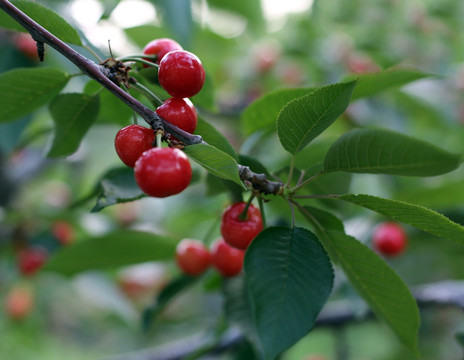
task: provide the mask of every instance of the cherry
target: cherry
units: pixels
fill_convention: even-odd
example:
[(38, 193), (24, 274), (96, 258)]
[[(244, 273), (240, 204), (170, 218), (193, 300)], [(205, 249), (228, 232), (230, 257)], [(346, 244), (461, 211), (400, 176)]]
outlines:
[(19, 320), (25, 318), (30, 312), (34, 304), (34, 297), (32, 291), (28, 288), (19, 286), (12, 289), (7, 295), (5, 301), (5, 309), (8, 316), (15, 320)]
[(403, 252), (407, 244), (407, 235), (405, 231), (402, 226), (396, 223), (392, 222), (385, 222), (376, 227), (374, 231), (372, 240), (373, 242), (374, 248), (384, 255), (389, 256), (393, 256), (398, 255)]
[(48, 256), (47, 252), (43, 249), (39, 247), (30, 247), (19, 252), (18, 257), (18, 266), (21, 273), (28, 276), (35, 274), (42, 266), (45, 262)]
[(242, 214), (246, 206), (246, 202), (239, 202), (229, 206), (229, 207), (225, 209), (222, 216), (221, 229), (221, 233), (224, 239), (229, 245), (239, 249), (245, 250), (256, 236), (260, 233), (263, 228), (262, 218), (259, 209), (250, 204), (246, 213), (246, 217), (242, 219)]
[(63, 245), (67, 245), (73, 242), (74, 238), (74, 230), (73, 226), (69, 223), (65, 221), (57, 221), (53, 224), (52, 229), (52, 233), (55, 238)]
[[(145, 46), (143, 50), (143, 54), (150, 55), (156, 55), (155, 64), (159, 64), (162, 59), (168, 52), (178, 50), (183, 50), (180, 44), (173, 40), (168, 38), (160, 38), (151, 41)], [(144, 64), (144, 67), (148, 67), (148, 65)], [(152, 59), (144, 59), (150, 61)]]
[(187, 51), (181, 50), (168, 52), (160, 62), (158, 75), (159, 83), (171, 96), (179, 98), (186, 98), (191, 97), (198, 93), (203, 86), (205, 79), (205, 72), (201, 62), (197, 56)]
[(187, 239), (182, 239), (178, 244), (176, 248), (176, 262), (178, 266), (184, 273), (188, 275), (195, 276), (199, 275), (206, 271), (209, 267), (211, 262), (211, 256), (206, 246), (201, 242), (197, 240)]
[(144, 152), (152, 148), (155, 137), (153, 130), (139, 125), (130, 125), (119, 130), (115, 138), (115, 149), (122, 162), (128, 166), (133, 168), (137, 160), (142, 154)]
[(184, 190), (189, 185), (192, 175), (192, 170), (187, 157), (182, 151), (176, 148), (168, 148), (156, 147), (144, 152), (137, 161), (134, 168), (135, 179), (138, 185), (143, 192), (150, 196), (163, 198), (169, 196), (177, 194)]
[(38, 55), (37, 44), (36, 42), (29, 33), (18, 33), (14, 38), (14, 44), (17, 49), (28, 58), (32, 60), (37, 60), (39, 59)]
[(196, 110), (191, 101), (187, 98), (171, 98), (166, 100), (163, 104), (156, 109), (156, 113), (163, 118), (169, 122), (175, 125), (181, 129), (189, 133), (193, 133), (197, 125), (197, 114)]
[(232, 247), (224, 241), (224, 239), (220, 238), (213, 243), (210, 250), (211, 254), (211, 261), (214, 268), (225, 277), (230, 277), (238, 275), (241, 271), (243, 267), (243, 263), (245, 254), (245, 251)]

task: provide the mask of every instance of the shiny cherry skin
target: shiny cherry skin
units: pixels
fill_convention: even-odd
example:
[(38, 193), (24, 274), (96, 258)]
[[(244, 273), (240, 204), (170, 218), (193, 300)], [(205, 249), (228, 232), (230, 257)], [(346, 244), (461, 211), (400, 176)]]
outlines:
[(244, 210), (246, 205), (246, 202), (239, 202), (229, 206), (229, 207), (225, 209), (222, 216), (221, 231), (222, 236), (229, 245), (236, 248), (244, 250), (248, 247), (251, 242), (263, 229), (263, 223), (259, 209), (252, 204), (248, 208), (246, 219), (242, 220), (240, 217)]
[(5, 310), (7, 314), (11, 319), (16, 320), (20, 320), (25, 318), (31, 311), (34, 305), (34, 295), (31, 289), (27, 287), (22, 287), (18, 286), (10, 290), (11, 291), (6, 295), (5, 302)]
[(396, 256), (402, 253), (406, 247), (408, 242), (407, 235), (405, 231), (401, 225), (394, 222), (386, 222), (377, 226), (374, 231), (372, 239), (374, 248), (380, 253), (386, 256)]
[(203, 86), (205, 79), (205, 71), (199, 58), (192, 53), (182, 50), (168, 52), (160, 62), (158, 74), (159, 83), (171, 96), (179, 98), (186, 98), (191, 97), (198, 93)]
[[(167, 38), (161, 38), (150, 41), (143, 49), (143, 54), (150, 55), (155, 55), (156, 59), (153, 63), (159, 64), (162, 59), (168, 52), (178, 50), (183, 50), (182, 46), (174, 40)], [(144, 64), (144, 68), (149, 66)], [(148, 59), (144, 59), (147, 60), (152, 61), (154, 60)]]
[(210, 253), (208, 249), (201, 241), (190, 239), (182, 239), (178, 244), (176, 248), (176, 262), (178, 266), (182, 271), (184, 273), (191, 276), (197, 276), (203, 273), (210, 267), (211, 263), (211, 257)]
[(186, 155), (180, 150), (176, 148), (169, 148), (155, 147), (143, 153), (137, 161), (134, 168), (135, 179), (138, 185), (143, 192), (150, 196), (162, 198), (177, 194), (184, 190), (189, 185), (192, 175), (192, 171), (190, 163)]
[(43, 265), (46, 261), (48, 256), (47, 252), (41, 247), (32, 247), (25, 249), (18, 253), (18, 258), (17, 258), (19, 270), (21, 274), (28, 276), (34, 275)]
[(215, 241), (211, 246), (210, 250), (212, 262), (213, 267), (222, 275), (226, 277), (232, 277), (238, 275), (242, 271), (245, 253), (243, 250), (232, 247), (228, 244), (221, 238)]
[(55, 222), (52, 226), (52, 233), (59, 243), (63, 245), (67, 245), (73, 242), (74, 241), (74, 237), (75, 235), (73, 226), (69, 223), (66, 221), (60, 220)]
[(183, 130), (187, 132), (192, 134), (195, 130), (197, 125), (197, 113), (195, 108), (192, 102), (187, 98), (171, 98), (167, 100), (155, 110), (159, 116)]
[(128, 125), (117, 132), (114, 143), (116, 152), (123, 163), (130, 167), (134, 167), (137, 160), (144, 152), (152, 148), (155, 138), (153, 130), (139, 125)]

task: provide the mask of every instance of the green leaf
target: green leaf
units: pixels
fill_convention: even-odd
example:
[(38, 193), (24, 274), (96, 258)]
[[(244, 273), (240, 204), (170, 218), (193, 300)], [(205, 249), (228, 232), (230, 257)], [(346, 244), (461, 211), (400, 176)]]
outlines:
[(191, 44), (193, 32), (193, 25), (191, 3), (189, 0), (161, 0), (156, 2), (161, 9), (168, 26), (172, 31), (175, 36), (176, 40), (178, 40), (184, 48), (189, 48)]
[(256, 159), (246, 155), (240, 154), (238, 159), (240, 164), (244, 166), (248, 166), (252, 171), (258, 174), (265, 174), (270, 177), (270, 173), (268, 171), (260, 161)]
[(145, 232), (130, 230), (120, 230), (98, 237), (90, 238), (84, 241), (78, 242), (55, 253), (49, 260), (44, 269), (60, 273), (66, 275), (73, 275), (83, 271), (99, 269), (109, 269), (149, 261), (168, 260), (173, 258), (175, 251), (176, 241), (165, 236)]
[(187, 288), (193, 285), (200, 277), (181, 276), (181, 277), (176, 278), (166, 285), (157, 296), (155, 302), (153, 306), (146, 309), (146, 310), (143, 314), (143, 318), (142, 320), (144, 329), (147, 331), (157, 316), (169, 305), (170, 301), (174, 298), (180, 293)]
[(197, 144), (195, 145), (188, 146), (183, 150), (186, 154), (212, 174), (224, 179), (233, 181), (243, 187), (243, 184), (240, 179), (238, 171), (238, 164), (231, 156), (213, 146), (205, 144)]
[(293, 89), (287, 89), (275, 91), (265, 95), (261, 98), (251, 103), (241, 114), (241, 120), (245, 133), (248, 135), (258, 130), (275, 130), (275, 123), (278, 115), (282, 108), (290, 101), (315, 91), (315, 88), (297, 88)]
[(315, 207), (309, 206), (304, 206), (304, 209), (308, 211), (317, 221), (323, 228), (330, 230), (334, 230), (344, 232), (344, 226), (343, 222), (330, 212)]
[(47, 155), (51, 157), (67, 156), (75, 152), (78, 148), (82, 139), (96, 119), (99, 111), (99, 101), (98, 97), (75, 93), (68, 93), (56, 97), (51, 103), (49, 108), (55, 125), (55, 136), (50, 150)]
[(0, 74), (0, 123), (14, 120), (30, 113), (40, 107), (44, 105), (57, 95), (64, 87), (70, 78), (68, 74), (58, 70), (46, 68), (27, 68), (23, 69), (16, 69)]
[(402, 69), (398, 68), (396, 69), (391, 69), (380, 72), (369, 74), (357, 75), (358, 83), (352, 95), (352, 101), (362, 98), (373, 96), (384, 91), (394, 88), (398, 88), (411, 82), (427, 77), (432, 76), (414, 69)]
[(264, 360), (273, 359), (284, 350), (291, 346), (308, 333), (314, 325), (318, 314), (326, 302), (333, 286), (333, 268), (325, 251), (314, 234), (303, 228), (272, 227), (264, 230), (255, 238), (247, 250), (245, 258), (245, 267), (246, 281), (251, 298), (251, 302), (257, 331), (260, 339)]
[(111, 205), (137, 200), (145, 196), (136, 183), (133, 169), (128, 167), (122, 167), (120, 168), (112, 169), (103, 175), (99, 185), (101, 189), (100, 194), (97, 199), (97, 201), (91, 212), (97, 212)]
[[(38, 23), (47, 30), (65, 42), (81, 46), (82, 44), (80, 37), (77, 31), (58, 14), (42, 5), (37, 2), (21, 0), (11, 1), (14, 5)], [(0, 11), (0, 27), (12, 30), (26, 32), (26, 30), (8, 15), (4, 11)]]
[(101, 123), (107, 123), (116, 124), (122, 126), (130, 125), (131, 116), (133, 115), (133, 111), (123, 102), (106, 89), (102, 89), (102, 86), (95, 81), (90, 81), (85, 85), (84, 93), (88, 95), (94, 95), (99, 97), (100, 105), (100, 110), (98, 114), (96, 122)]
[(353, 130), (341, 136), (328, 151), (324, 160), (324, 172), (341, 171), (356, 173), (376, 173), (413, 176), (433, 176), (449, 172), (457, 168), (461, 161), (461, 156), (450, 153), (426, 142), (386, 129), (372, 129), (367, 128)]
[(226, 153), (235, 159), (237, 159), (237, 155), (231, 144), (229, 142), (223, 134), (221, 133), (209, 123), (202, 118), (198, 116), (198, 123), (195, 132), (195, 134), (201, 135), (204, 141), (209, 144)]
[(331, 250), (329, 254), (337, 256), (334, 260), (342, 267), (351, 284), (369, 305), (372, 310), (378, 317), (386, 322), (404, 344), (413, 352), (417, 354), (417, 339), (420, 321), (418, 308), (414, 298), (402, 280), (382, 259), (369, 248), (352, 237), (338, 231), (326, 231), (327, 236), (321, 238)]
[(232, 324), (238, 326), (247, 339), (254, 344), (256, 348), (260, 348), (259, 340), (253, 320), (252, 306), (249, 291), (246, 285), (244, 276), (234, 276), (236, 277), (225, 278), (223, 282), (224, 304), (224, 310), (227, 320)]
[(464, 244), (464, 227), (452, 221), (441, 214), (421, 206), (400, 201), (386, 199), (374, 196), (361, 194), (359, 195), (347, 194), (337, 198), (369, 209), (391, 218), (405, 223), (422, 230), (437, 236)]
[(292, 154), (295, 154), (300, 151), (327, 128), (344, 112), (348, 105), (356, 82), (354, 82), (336, 84), (320, 88), (309, 94), (293, 100), (286, 104), (279, 114), (277, 120), (277, 130), (280, 141), (285, 150)]

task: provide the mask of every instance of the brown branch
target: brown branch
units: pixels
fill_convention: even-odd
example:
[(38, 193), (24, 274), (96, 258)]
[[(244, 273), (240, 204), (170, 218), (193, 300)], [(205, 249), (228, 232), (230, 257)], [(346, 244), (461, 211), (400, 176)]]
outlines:
[[(135, 112), (141, 116), (154, 130), (162, 128), (186, 145), (205, 144), (201, 136), (188, 133), (168, 122), (159, 116), (151, 109), (146, 106), (122, 89), (109, 78), (110, 73), (109, 69), (92, 61), (79, 53), (55, 36), (16, 7), (7, 0), (0, 0), (0, 7), (10, 16), (27, 30), (38, 44), (47, 44), (59, 52), (74, 64), (85, 74), (96, 81), (130, 107)], [(264, 174), (255, 174), (246, 166), (238, 165), (239, 169), (239, 173), (242, 181), (249, 181), (255, 190), (268, 194), (282, 194), (283, 190), (283, 184), (269, 181)]]

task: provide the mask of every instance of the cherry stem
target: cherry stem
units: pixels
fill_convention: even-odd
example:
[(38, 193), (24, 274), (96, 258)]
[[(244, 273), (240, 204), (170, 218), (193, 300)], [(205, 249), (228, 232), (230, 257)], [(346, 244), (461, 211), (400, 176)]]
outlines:
[(141, 93), (151, 101), (155, 107), (157, 107), (163, 104), (163, 101), (159, 98), (149, 89), (139, 82), (138, 81), (132, 85), (133, 88)]
[(246, 221), (248, 217), (248, 211), (249, 207), (251, 204), (256, 194), (252, 193), (249, 198), (245, 206), (245, 207), (242, 212), (238, 217), (238, 220), (242, 221)]
[(325, 174), (322, 169), (321, 171), (313, 176), (312, 176), (307, 179), (289, 190), (290, 193), (294, 193), (296, 192), (305, 186), (314, 181), (321, 176)]
[(262, 198), (261, 196), (258, 196), (258, 202), (261, 215), (263, 226), (263, 228), (265, 228), (267, 227), (266, 222), (265, 212), (263, 199)]
[(162, 147), (162, 142), (163, 132), (160, 130), (159, 129), (156, 133), (156, 147)]

